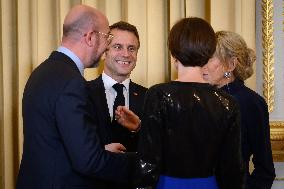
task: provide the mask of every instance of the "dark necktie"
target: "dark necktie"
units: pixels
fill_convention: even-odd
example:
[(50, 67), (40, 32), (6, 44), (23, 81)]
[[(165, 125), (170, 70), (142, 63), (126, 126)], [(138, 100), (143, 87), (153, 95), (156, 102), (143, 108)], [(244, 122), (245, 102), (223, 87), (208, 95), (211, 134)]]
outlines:
[(125, 104), (125, 99), (123, 93), (123, 89), (124, 85), (122, 84), (117, 83), (113, 85), (113, 88), (116, 90), (117, 94), (117, 95), (114, 101), (113, 110), (113, 120), (115, 117), (115, 110), (116, 110), (118, 106), (124, 106)]
[(125, 98), (123, 94), (123, 89), (124, 85), (122, 84), (117, 83), (113, 85), (113, 88), (116, 90), (117, 94), (114, 101), (113, 110), (113, 120), (111, 126), (112, 141), (110, 142), (117, 142), (123, 144), (127, 149), (128, 150), (133, 150), (134, 152), (134, 149), (131, 149), (131, 145), (130, 145), (132, 140), (129, 138), (131, 137), (129, 133), (128, 129), (120, 125), (115, 119), (115, 113), (114, 113), (118, 106), (124, 106), (125, 104)]

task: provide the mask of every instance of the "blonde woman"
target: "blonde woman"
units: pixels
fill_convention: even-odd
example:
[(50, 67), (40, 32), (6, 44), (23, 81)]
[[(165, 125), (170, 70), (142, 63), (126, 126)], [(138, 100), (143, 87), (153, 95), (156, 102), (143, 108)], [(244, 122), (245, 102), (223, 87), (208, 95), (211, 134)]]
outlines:
[[(242, 148), (242, 153), (246, 169), (246, 188), (253, 189), (270, 189), (275, 177), (275, 172), (272, 157), (270, 138), (269, 121), (269, 116), (266, 102), (261, 96), (244, 85), (244, 81), (253, 74), (253, 70), (252, 66), (255, 61), (255, 53), (252, 49), (248, 48), (246, 43), (242, 37), (236, 33), (225, 31), (216, 32), (217, 42), (216, 51), (214, 55), (203, 68), (203, 76), (208, 82), (229, 93), (236, 99), (240, 107), (241, 114)], [(250, 175), (249, 171), (249, 162), (251, 155), (254, 166), (254, 170)]]

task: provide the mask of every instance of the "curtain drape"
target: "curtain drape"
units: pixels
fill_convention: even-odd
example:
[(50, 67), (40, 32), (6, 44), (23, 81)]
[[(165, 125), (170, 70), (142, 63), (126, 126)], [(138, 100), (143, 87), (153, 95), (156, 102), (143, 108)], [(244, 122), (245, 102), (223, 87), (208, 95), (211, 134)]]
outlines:
[[(15, 183), (21, 158), (23, 138), (22, 112), (21, 110), (23, 89), (28, 78), (33, 69), (49, 56), (50, 52), (56, 49), (60, 42), (62, 31), (62, 25), (64, 17), (70, 8), (76, 4), (87, 4), (96, 7), (105, 13), (109, 19), (110, 24), (122, 20), (127, 21), (137, 26), (140, 35), (141, 45), (138, 54), (138, 58), (137, 65), (131, 76), (132, 80), (140, 84), (148, 87), (154, 84), (167, 81), (176, 77), (176, 72), (169, 63), (170, 60), (167, 48), (167, 38), (170, 27), (179, 19), (186, 16), (196, 16), (201, 17), (210, 22), (215, 30), (230, 30), (240, 33), (246, 40), (250, 47), (255, 48), (255, 0), (249, 0), (139, 0), (26, 0), (0, 0), (0, 25), (1, 29), (0, 44), (0, 189), (11, 189), (15, 188)], [(88, 80), (96, 78), (102, 72), (102, 64), (99, 68), (85, 70), (85, 76)], [(250, 87), (255, 88), (255, 76), (248, 83)]]

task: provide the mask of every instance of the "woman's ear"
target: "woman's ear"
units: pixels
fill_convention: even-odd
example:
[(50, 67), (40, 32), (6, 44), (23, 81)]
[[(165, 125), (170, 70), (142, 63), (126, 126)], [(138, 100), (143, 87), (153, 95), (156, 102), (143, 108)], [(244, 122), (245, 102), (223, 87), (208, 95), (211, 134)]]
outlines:
[(234, 68), (235, 69), (238, 62), (238, 59), (236, 57), (232, 57), (229, 61), (228, 67), (228, 71), (233, 72)]
[(171, 63), (173, 63), (175, 67), (176, 71), (178, 68), (178, 60), (172, 56), (171, 57)]
[(106, 57), (106, 53), (108, 52), (104, 52), (101, 57), (101, 60), (105, 61)]
[(174, 65), (177, 71), (178, 69), (178, 61), (175, 57), (174, 61)]

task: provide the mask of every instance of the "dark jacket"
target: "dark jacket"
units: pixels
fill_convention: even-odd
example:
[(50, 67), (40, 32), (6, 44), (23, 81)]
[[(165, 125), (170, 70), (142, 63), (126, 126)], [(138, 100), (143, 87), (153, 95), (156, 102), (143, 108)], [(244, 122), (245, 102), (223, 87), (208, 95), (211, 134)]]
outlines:
[[(267, 105), (264, 99), (259, 95), (255, 92), (244, 85), (244, 82), (237, 80), (224, 86), (222, 89), (234, 96), (240, 106), (241, 116), (242, 144), (243, 154), (243, 158), (245, 162), (246, 168), (246, 189), (270, 189), (272, 185), (273, 181), (275, 177), (275, 171), (272, 156), (270, 138), (269, 115)], [(254, 165), (254, 169), (252, 173), (253, 174), (249, 174), (249, 163), (251, 155), (253, 155), (252, 161)]]
[(16, 187), (18, 189), (63, 189), (79, 188), (90, 189), (101, 188), (93, 181), (97, 178), (103, 178), (109, 180), (126, 180), (128, 171), (128, 158), (123, 154), (116, 154), (109, 152), (103, 150), (101, 143), (97, 134), (97, 127), (92, 116), (92, 111), (88, 97), (87, 85), (85, 80), (81, 75), (74, 62), (67, 56), (59, 52), (53, 52), (50, 57), (36, 68), (31, 75), (25, 87), (23, 98), (23, 111), (24, 139), (23, 154)]
[[(99, 125), (98, 130), (103, 146), (114, 142), (118, 142), (122, 144), (127, 148), (127, 152), (136, 152), (137, 150), (138, 133), (131, 132), (127, 129), (122, 126), (118, 125), (113, 125), (110, 117), (107, 102), (105, 90), (101, 74), (99, 77), (94, 80), (88, 82), (89, 87), (90, 91), (90, 95), (93, 103), (93, 107), (96, 112), (95, 116)], [(129, 109), (135, 113), (138, 117), (142, 117), (142, 110), (144, 101), (144, 97), (147, 90), (148, 89), (131, 81), (130, 80), (129, 87)], [(105, 182), (105, 187), (112, 189), (118, 189), (122, 188), (125, 189), (130, 188), (129, 184), (125, 185), (120, 183), (110, 182)]]

